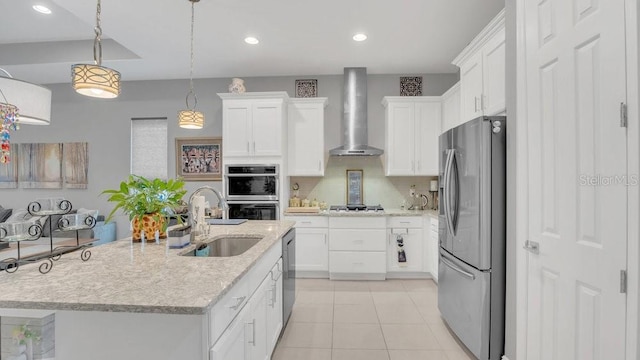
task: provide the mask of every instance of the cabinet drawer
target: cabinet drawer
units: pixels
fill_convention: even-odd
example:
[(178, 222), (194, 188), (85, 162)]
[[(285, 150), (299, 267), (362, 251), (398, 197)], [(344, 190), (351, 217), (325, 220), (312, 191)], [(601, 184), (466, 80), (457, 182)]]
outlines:
[(414, 216), (410, 217), (398, 216), (393, 216), (389, 217), (388, 216), (387, 225), (388, 228), (422, 228), (422, 218)]
[(384, 216), (365, 216), (361, 217), (355, 216), (343, 217), (330, 217), (329, 222), (330, 228), (335, 228), (352, 229), (356, 228), (363, 229), (372, 229), (377, 228), (384, 229), (386, 226), (386, 220)]
[(386, 252), (361, 252), (339, 251), (332, 251), (330, 254), (330, 272), (335, 273), (386, 273)]
[(238, 283), (234, 285), (228, 293), (224, 295), (222, 299), (210, 310), (209, 317), (210, 326), (209, 337), (210, 335), (209, 343), (210, 345), (215, 344), (216, 340), (220, 337), (227, 327), (246, 304), (251, 294), (249, 286), (250, 282), (250, 275), (245, 275)]
[(365, 251), (386, 251), (386, 237), (384, 229), (331, 229), (329, 233), (329, 250), (342, 250)]
[(324, 227), (324, 228), (328, 227), (328, 218), (324, 216), (285, 216), (285, 220), (296, 221), (295, 228), (317, 228)]

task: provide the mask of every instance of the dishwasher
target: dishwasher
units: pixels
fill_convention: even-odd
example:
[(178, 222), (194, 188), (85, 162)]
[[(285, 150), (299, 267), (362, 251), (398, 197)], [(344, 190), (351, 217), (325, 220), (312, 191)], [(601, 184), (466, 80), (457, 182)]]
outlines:
[(283, 268), (283, 331), (290, 317), (295, 300), (295, 228), (293, 228), (283, 236), (282, 240)]

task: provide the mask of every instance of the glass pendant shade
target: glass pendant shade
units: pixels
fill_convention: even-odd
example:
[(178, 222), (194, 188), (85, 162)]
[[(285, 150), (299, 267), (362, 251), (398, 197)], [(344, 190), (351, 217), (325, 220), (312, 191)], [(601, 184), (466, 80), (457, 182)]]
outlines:
[(202, 129), (204, 124), (204, 113), (194, 110), (188, 110), (182, 110), (178, 112), (178, 123), (181, 128), (190, 129)]
[(72, 85), (77, 93), (87, 96), (101, 98), (116, 98), (121, 92), (120, 82), (121, 75), (118, 71), (102, 66), (94, 64), (76, 64), (72, 66)]

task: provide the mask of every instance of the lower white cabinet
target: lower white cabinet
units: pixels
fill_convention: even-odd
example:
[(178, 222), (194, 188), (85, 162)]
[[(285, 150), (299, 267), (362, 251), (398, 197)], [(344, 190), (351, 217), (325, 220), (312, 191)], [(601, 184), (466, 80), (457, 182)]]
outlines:
[[(424, 242), (422, 229), (406, 229), (394, 228), (388, 230), (387, 237), (387, 272), (414, 273), (418, 274), (424, 272), (423, 257), (423, 244)], [(398, 238), (402, 238), (404, 251), (406, 258), (406, 262), (399, 262), (398, 242)]]
[(386, 217), (331, 217), (329, 221), (329, 273), (330, 279), (344, 279), (356, 280), (361, 279), (382, 280), (386, 279)]
[(439, 245), (438, 236), (438, 219), (433, 216), (425, 216), (425, 225), (424, 229), (425, 233), (425, 261), (426, 271), (430, 273), (435, 282), (439, 281), (438, 280)]
[[(274, 349), (282, 329), (283, 303), (281, 242), (273, 247), (257, 265), (236, 284), (212, 310), (210, 314), (210, 329), (212, 346), (209, 351), (209, 360), (269, 360)], [(229, 314), (236, 316), (229, 319)]]
[(246, 326), (246, 322), (249, 318), (250, 312), (250, 307), (245, 306), (236, 317), (214, 346), (211, 348), (209, 356), (210, 360), (222, 360), (235, 359), (242, 360), (249, 359), (247, 351), (247, 343), (246, 339), (247, 335)]
[(328, 278), (329, 264), (329, 243), (328, 217), (318, 216), (286, 216), (285, 220), (295, 221), (296, 235), (295, 266), (296, 277), (311, 278)]

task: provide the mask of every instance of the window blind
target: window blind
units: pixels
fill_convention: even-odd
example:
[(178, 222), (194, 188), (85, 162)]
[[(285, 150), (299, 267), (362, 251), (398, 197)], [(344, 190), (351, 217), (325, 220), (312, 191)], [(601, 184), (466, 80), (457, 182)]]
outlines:
[(168, 179), (168, 152), (167, 117), (163, 118), (131, 118), (131, 174), (137, 175), (152, 179), (152, 178)]

